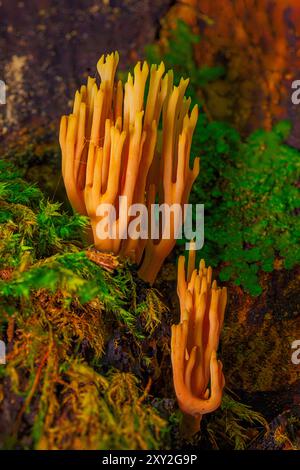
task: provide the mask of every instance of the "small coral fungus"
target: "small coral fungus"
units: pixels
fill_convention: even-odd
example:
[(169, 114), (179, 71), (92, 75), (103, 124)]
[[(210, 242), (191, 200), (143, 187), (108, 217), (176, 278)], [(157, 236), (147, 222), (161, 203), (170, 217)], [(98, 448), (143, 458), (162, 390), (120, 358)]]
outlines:
[(195, 250), (190, 250), (189, 255), (188, 271), (186, 277), (184, 265), (185, 261), (183, 256), (179, 257), (178, 270), (178, 283), (177, 287), (181, 313), (180, 324), (172, 326), (172, 337), (171, 348), (174, 386), (179, 405), (189, 423), (189, 429), (183, 429), (184, 433), (192, 434), (198, 431), (202, 415), (213, 411), (219, 407), (222, 399), (222, 392), (225, 382), (222, 370), (222, 364), (217, 358), (217, 351), (227, 300), (227, 288), (217, 288), (216, 280), (212, 282), (212, 271), (211, 267), (206, 268), (203, 259), (200, 263), (199, 270), (195, 269)]
[[(133, 215), (124, 210), (120, 201), (126, 200), (126, 207), (131, 207), (135, 204), (141, 204), (148, 209), (155, 201), (170, 206), (177, 204), (182, 207), (187, 202), (192, 185), (199, 172), (199, 158), (195, 159), (193, 169), (189, 168), (190, 153), (192, 138), (198, 115), (197, 105), (189, 114), (190, 100), (184, 97), (188, 82), (182, 78), (178, 86), (173, 86), (173, 71), (164, 74), (165, 68), (163, 63), (151, 67), (147, 95), (145, 91), (149, 70), (147, 63), (137, 63), (134, 69), (134, 78), (129, 72), (127, 81), (124, 86), (121, 81), (115, 82), (115, 74), (119, 59), (117, 52), (106, 56), (102, 56), (97, 65), (101, 81), (100, 86), (96, 84), (96, 79), (89, 77), (86, 85), (76, 92), (72, 114), (62, 117), (60, 131), (60, 143), (62, 151), (62, 172), (67, 193), (74, 210), (86, 215), (90, 218), (96, 248), (129, 257), (140, 266), (139, 274), (146, 281), (153, 282), (164, 260), (174, 247), (176, 224), (172, 220), (170, 236), (164, 238), (164, 227), (157, 221), (159, 238), (151, 240), (151, 224), (147, 223), (146, 236), (130, 237), (127, 230)], [(114, 207), (115, 215), (112, 231), (105, 237), (99, 236), (99, 224), (105, 219), (102, 209), (104, 204)]]

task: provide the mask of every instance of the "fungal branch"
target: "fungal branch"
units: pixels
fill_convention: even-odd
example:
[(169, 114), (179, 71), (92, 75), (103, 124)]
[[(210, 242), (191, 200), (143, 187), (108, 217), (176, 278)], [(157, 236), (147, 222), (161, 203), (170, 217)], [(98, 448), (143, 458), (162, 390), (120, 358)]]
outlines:
[(180, 324), (172, 326), (171, 350), (174, 386), (179, 406), (185, 416), (189, 418), (189, 430), (184, 430), (192, 434), (199, 430), (202, 415), (212, 412), (220, 406), (222, 398), (222, 391), (225, 384), (221, 361), (217, 360), (217, 352), (220, 334), (222, 328), (227, 300), (227, 291), (225, 287), (218, 289), (216, 281), (212, 281), (212, 271), (211, 267), (206, 268), (204, 260), (200, 261), (199, 270), (195, 269), (195, 250), (191, 249), (189, 255), (187, 275), (185, 271), (185, 256), (179, 256), (177, 290), (180, 302)]
[[(151, 205), (157, 202), (168, 205), (177, 204), (182, 207), (187, 202), (192, 185), (199, 172), (199, 159), (195, 158), (192, 170), (189, 166), (191, 143), (198, 116), (197, 105), (189, 112), (190, 100), (184, 97), (189, 80), (181, 80), (178, 86), (173, 85), (173, 71), (165, 72), (164, 64), (152, 65), (150, 71), (146, 62), (136, 64), (133, 77), (129, 72), (126, 84), (114, 81), (119, 59), (118, 52), (100, 58), (97, 65), (100, 81), (99, 86), (95, 78), (88, 77), (87, 84), (76, 91), (72, 114), (62, 117), (60, 128), (60, 142), (62, 153), (62, 173), (68, 197), (74, 210), (89, 217), (93, 231), (94, 243), (97, 249), (128, 257), (140, 265), (139, 274), (145, 281), (153, 283), (164, 260), (175, 245), (176, 224), (173, 224), (169, 237), (165, 237), (165, 228), (159, 220), (157, 230), (160, 236), (155, 240), (151, 240), (151, 232), (156, 228), (146, 219), (146, 236), (128, 236), (128, 228), (134, 216), (126, 209), (134, 204), (143, 204), (151, 213)], [(105, 212), (109, 205), (113, 207), (115, 216), (112, 220), (108, 237), (99, 236), (107, 230)], [(148, 93), (145, 92), (147, 79), (149, 75)], [(122, 203), (126, 200), (126, 208)]]

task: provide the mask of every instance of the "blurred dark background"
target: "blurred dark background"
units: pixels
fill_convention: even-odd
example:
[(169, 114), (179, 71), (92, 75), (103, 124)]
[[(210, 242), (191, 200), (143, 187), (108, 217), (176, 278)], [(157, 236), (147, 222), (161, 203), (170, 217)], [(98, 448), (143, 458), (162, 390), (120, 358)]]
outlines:
[(76, 89), (86, 78), (88, 74), (94, 75), (99, 57), (104, 53), (118, 50), (120, 55), (120, 68), (124, 67), (142, 55), (146, 44), (153, 42), (159, 31), (161, 19), (173, 2), (169, 0), (33, 0), (29, 1), (5, 0), (0, 2), (0, 78), (7, 83), (7, 105), (0, 107), (0, 125), (4, 136), (13, 129), (34, 124), (39, 125), (54, 122), (58, 123), (61, 114), (68, 112)]
[(28, 128), (52, 125), (57, 129), (60, 116), (69, 112), (76, 88), (85, 81), (88, 74), (94, 75), (97, 61), (103, 53), (119, 50), (120, 56), (120, 69), (127, 69), (145, 54), (145, 46), (157, 42), (163, 48), (178, 19), (183, 19), (201, 39), (195, 46), (195, 61), (199, 67), (225, 66), (226, 75), (212, 84), (204, 91), (206, 108), (213, 119), (229, 122), (245, 136), (259, 127), (270, 129), (278, 120), (288, 118), (293, 124), (293, 130), (288, 142), (300, 149), (300, 107), (291, 103), (292, 81), (300, 78), (300, 0), (246, 0), (242, 1), (228, 0), (117, 0), (33, 0), (29, 1), (1, 0), (0, 5), (0, 78), (7, 83), (7, 105), (0, 107), (0, 143), (18, 139), (13, 131)]

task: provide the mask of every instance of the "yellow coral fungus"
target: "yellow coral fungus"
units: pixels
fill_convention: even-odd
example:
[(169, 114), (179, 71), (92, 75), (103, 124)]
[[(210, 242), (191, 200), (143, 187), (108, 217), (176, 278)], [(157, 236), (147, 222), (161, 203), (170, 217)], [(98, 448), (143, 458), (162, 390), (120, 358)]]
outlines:
[[(149, 72), (148, 64), (138, 62), (134, 69), (134, 77), (129, 72), (127, 81), (124, 86), (121, 81), (115, 82), (115, 75), (119, 57), (117, 52), (100, 58), (97, 67), (101, 80), (99, 87), (95, 78), (88, 77), (87, 86), (83, 85), (75, 95), (73, 110), (70, 116), (62, 116), (60, 130), (60, 143), (62, 151), (62, 172), (67, 193), (73, 209), (90, 218), (96, 248), (129, 257), (140, 265), (139, 274), (146, 281), (153, 282), (165, 258), (171, 251), (175, 243), (176, 221), (172, 213), (170, 236), (164, 237), (164, 229), (158, 221), (159, 238), (155, 240), (151, 240), (151, 223), (145, 224), (146, 236), (133, 237), (126, 234), (133, 214), (126, 210), (134, 204), (142, 204), (148, 209), (158, 199), (160, 204), (178, 204), (181, 208), (187, 202), (192, 185), (199, 172), (199, 158), (195, 159), (193, 169), (189, 168), (191, 142), (198, 115), (197, 105), (189, 114), (190, 100), (184, 97), (188, 82), (182, 78), (178, 86), (173, 86), (173, 75), (172, 70), (165, 74), (164, 64), (151, 65), (148, 94), (144, 93)], [(113, 206), (115, 213), (115, 218), (112, 222), (109, 234), (105, 237), (99, 236), (100, 228), (104, 230), (105, 215), (108, 205)], [(158, 130), (161, 122), (162, 131)]]
[(213, 411), (221, 405), (222, 393), (225, 382), (222, 370), (222, 364), (217, 358), (217, 352), (220, 334), (223, 323), (227, 299), (227, 288), (217, 288), (216, 280), (212, 282), (212, 271), (211, 267), (206, 268), (204, 260), (200, 261), (199, 270), (195, 269), (195, 252), (193, 248), (189, 253), (187, 276), (185, 272), (185, 261), (183, 256), (179, 257), (178, 270), (178, 280), (177, 289), (180, 302), (180, 309), (181, 313), (180, 324), (172, 326), (172, 338), (171, 347), (174, 387), (180, 408), (187, 415), (192, 416), (194, 420), (192, 433), (198, 431), (202, 415)]

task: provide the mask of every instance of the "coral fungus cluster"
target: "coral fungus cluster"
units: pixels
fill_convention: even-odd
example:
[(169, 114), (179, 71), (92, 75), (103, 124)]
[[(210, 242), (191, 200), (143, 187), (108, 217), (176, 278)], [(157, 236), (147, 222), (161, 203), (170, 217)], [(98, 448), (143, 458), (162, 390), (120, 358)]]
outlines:
[[(74, 210), (90, 218), (96, 248), (129, 257), (140, 265), (139, 274), (146, 281), (153, 282), (165, 258), (174, 246), (176, 225), (173, 214), (170, 237), (164, 237), (165, 227), (158, 221), (159, 237), (155, 240), (151, 240), (151, 223), (147, 224), (147, 234), (142, 238), (128, 236), (127, 228), (132, 220), (131, 214), (125, 210), (120, 201), (126, 200), (126, 207), (142, 203), (150, 211), (150, 206), (157, 200), (170, 206), (175, 203), (182, 206), (187, 202), (192, 185), (199, 172), (199, 158), (195, 159), (192, 170), (189, 165), (191, 142), (198, 115), (197, 105), (189, 114), (190, 100), (184, 97), (188, 82), (182, 78), (178, 86), (173, 86), (173, 71), (164, 74), (165, 68), (163, 63), (151, 66), (148, 94), (144, 93), (149, 72), (149, 68), (146, 62), (137, 64), (134, 69), (134, 78), (129, 72), (127, 81), (124, 86), (121, 81), (115, 82), (115, 74), (119, 59), (117, 52), (106, 56), (102, 56), (97, 65), (101, 81), (99, 87), (95, 78), (89, 77), (87, 83), (76, 92), (73, 110), (70, 116), (62, 116), (60, 130), (60, 143), (62, 151), (62, 169), (64, 181), (68, 196)], [(105, 204), (113, 206), (116, 213), (112, 231), (107, 237), (99, 237), (99, 223), (104, 220), (104, 215), (98, 207)]]
[(227, 300), (227, 288), (218, 289), (216, 281), (212, 281), (212, 271), (211, 267), (206, 268), (204, 260), (200, 261), (199, 270), (195, 269), (195, 252), (193, 248), (189, 253), (189, 258), (187, 274), (185, 272), (185, 258), (181, 256), (178, 263), (178, 278), (177, 289), (180, 302), (181, 315), (179, 325), (172, 325), (172, 339), (171, 346), (174, 386), (179, 405), (183, 413), (194, 418), (194, 422), (190, 432), (198, 432), (202, 415), (213, 411), (219, 407), (222, 399), (222, 392), (225, 382), (222, 370), (222, 364), (217, 358), (217, 352), (220, 334), (222, 328)]
[[(90, 218), (95, 245), (98, 249), (129, 257), (140, 265), (139, 276), (152, 284), (162, 263), (175, 245), (176, 217), (172, 210), (168, 228), (161, 221), (149, 220), (146, 237), (130, 237), (127, 230), (133, 214), (124, 210), (121, 199), (126, 196), (126, 207), (136, 203), (148, 208), (148, 215), (157, 200), (170, 208), (174, 203), (182, 207), (187, 202), (192, 185), (199, 172), (199, 158), (195, 159), (193, 169), (189, 167), (191, 143), (198, 116), (197, 106), (189, 113), (191, 100), (184, 97), (189, 80), (181, 79), (178, 86), (173, 86), (173, 71), (164, 74), (165, 68), (163, 63), (151, 67), (148, 93), (145, 99), (146, 82), (149, 72), (147, 63), (137, 64), (134, 70), (134, 78), (130, 73), (124, 87), (121, 81), (115, 82), (115, 75), (119, 58), (116, 52), (106, 57), (102, 56), (97, 66), (101, 81), (98, 87), (95, 78), (88, 78), (87, 85), (76, 92), (72, 114), (62, 117), (60, 131), (60, 143), (62, 151), (62, 170), (67, 193), (74, 210)], [(216, 355), (227, 299), (226, 289), (217, 289), (216, 281), (212, 282), (212, 270), (201, 261), (199, 270), (195, 269), (195, 243), (191, 242), (187, 277), (184, 268), (184, 257), (179, 257), (178, 276), (178, 291), (181, 307), (181, 324), (172, 326), (172, 360), (175, 390), (180, 407), (185, 414), (193, 417), (196, 432), (199, 428), (201, 416), (214, 410), (220, 405), (224, 383), (221, 363)], [(98, 209), (108, 204), (113, 207), (117, 216), (113, 221), (113, 236), (99, 237), (98, 227), (104, 219), (104, 213)], [(153, 223), (159, 225), (159, 240), (152, 240)], [(165, 236), (164, 230), (169, 231), (169, 237)]]

